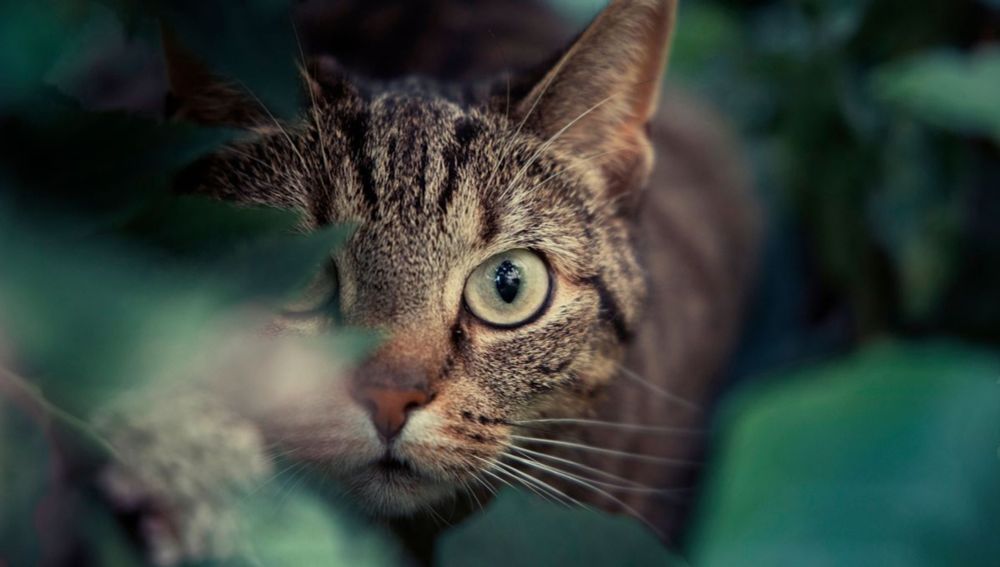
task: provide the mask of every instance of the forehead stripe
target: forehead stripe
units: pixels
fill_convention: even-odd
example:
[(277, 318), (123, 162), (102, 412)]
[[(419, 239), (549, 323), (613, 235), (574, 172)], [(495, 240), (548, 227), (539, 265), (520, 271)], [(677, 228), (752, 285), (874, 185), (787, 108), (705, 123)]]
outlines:
[(369, 210), (374, 211), (377, 205), (378, 197), (374, 186), (373, 175), (374, 161), (366, 150), (367, 133), (369, 126), (369, 114), (365, 111), (358, 111), (345, 116), (340, 124), (347, 140), (349, 154), (355, 167), (362, 197)]

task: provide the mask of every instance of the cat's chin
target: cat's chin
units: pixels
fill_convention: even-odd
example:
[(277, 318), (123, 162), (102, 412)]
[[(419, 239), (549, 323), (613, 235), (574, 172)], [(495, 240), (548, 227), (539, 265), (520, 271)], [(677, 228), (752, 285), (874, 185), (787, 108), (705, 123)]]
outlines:
[(390, 519), (411, 516), (452, 496), (455, 491), (453, 483), (441, 481), (420, 473), (410, 465), (399, 461), (383, 459), (372, 464), (351, 483), (363, 507), (374, 516)]

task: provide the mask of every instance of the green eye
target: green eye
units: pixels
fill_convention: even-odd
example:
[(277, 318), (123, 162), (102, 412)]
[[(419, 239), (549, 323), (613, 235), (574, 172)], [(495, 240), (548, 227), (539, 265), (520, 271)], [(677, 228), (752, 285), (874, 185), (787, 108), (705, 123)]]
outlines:
[(546, 264), (537, 254), (525, 249), (515, 249), (493, 256), (475, 269), (467, 280), (464, 292), (465, 303), (475, 316), (489, 324), (501, 327), (512, 327), (526, 323), (541, 313), (549, 296), (551, 284), (549, 272)]

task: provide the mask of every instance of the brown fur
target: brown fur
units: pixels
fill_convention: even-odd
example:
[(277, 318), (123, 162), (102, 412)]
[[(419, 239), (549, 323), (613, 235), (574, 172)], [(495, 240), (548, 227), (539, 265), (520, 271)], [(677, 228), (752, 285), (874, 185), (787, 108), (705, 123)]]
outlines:
[[(334, 254), (341, 322), (382, 331), (388, 340), (337, 389), (262, 424), (265, 434), (294, 451), (295, 457), (319, 464), (354, 491), (374, 515), (404, 517), (453, 498), (475, 476), (488, 480), (511, 474), (499, 462), (545, 477), (509, 456), (511, 444), (551, 453), (654, 487), (673, 487), (684, 477), (680, 471), (621, 458), (517, 441), (516, 435), (582, 441), (608, 449), (682, 458), (696, 455), (697, 438), (652, 436), (628, 430), (518, 424), (535, 418), (588, 417), (624, 423), (704, 427), (703, 415), (620, 376), (624, 367), (641, 375), (654, 386), (697, 403), (704, 400), (732, 342), (756, 247), (755, 215), (741, 167), (709, 115), (675, 95), (656, 113), (660, 81), (676, 7), (672, 0), (617, 0), (546, 71), (458, 85), (428, 78), (364, 79), (324, 56), (307, 66), (307, 110), (297, 123), (277, 124), (248, 97), (212, 79), (175, 49), (171, 73), (182, 116), (202, 121), (240, 125), (258, 134), (206, 161), (190, 190), (237, 202), (296, 208), (304, 213), (303, 231), (342, 222), (358, 227), (348, 244)], [(551, 303), (537, 320), (513, 329), (495, 329), (477, 320), (463, 305), (462, 291), (467, 274), (491, 255), (515, 248), (533, 249), (549, 263), (555, 283)], [(352, 399), (351, 389), (372, 380), (391, 383), (394, 375), (434, 392), (431, 404), (414, 411), (390, 450), (379, 440), (364, 409)], [(658, 495), (613, 491), (622, 503), (549, 476), (555, 486), (584, 501), (619, 510), (625, 504), (663, 528), (673, 528), (675, 507)], [(417, 56), (413, 68), (441, 76), (477, 77), (475, 65), (445, 72)], [(387, 451), (419, 473), (401, 476), (376, 466)], [(517, 29), (494, 41), (516, 44)], [(334, 324), (325, 319), (314, 321), (316, 329)]]

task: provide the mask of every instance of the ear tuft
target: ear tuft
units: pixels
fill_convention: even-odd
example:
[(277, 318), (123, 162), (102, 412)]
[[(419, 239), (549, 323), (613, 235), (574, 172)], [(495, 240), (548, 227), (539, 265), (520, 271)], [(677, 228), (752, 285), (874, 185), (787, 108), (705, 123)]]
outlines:
[(529, 128), (552, 141), (553, 145), (597, 162), (605, 175), (612, 198), (643, 185), (652, 167), (653, 155), (647, 132), (648, 122), (655, 112), (676, 14), (676, 0), (613, 0), (519, 103), (515, 110)]

